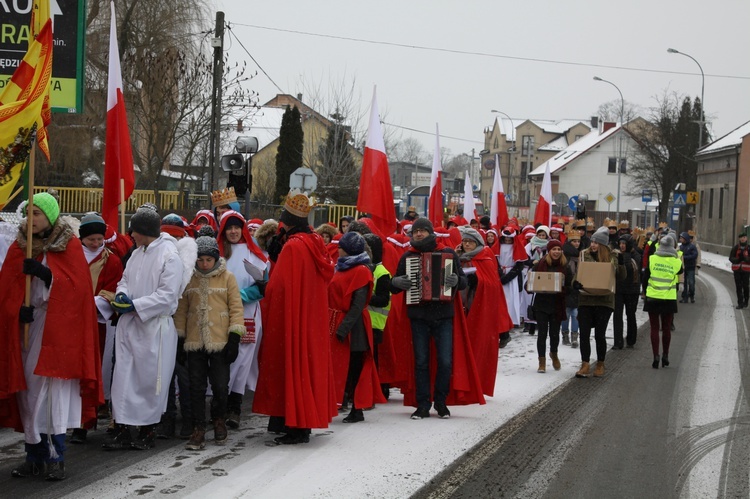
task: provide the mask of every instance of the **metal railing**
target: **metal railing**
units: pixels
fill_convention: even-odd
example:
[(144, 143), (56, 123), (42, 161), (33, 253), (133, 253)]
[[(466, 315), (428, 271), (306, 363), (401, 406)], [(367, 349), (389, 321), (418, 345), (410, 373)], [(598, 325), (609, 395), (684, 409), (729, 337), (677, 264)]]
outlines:
[[(64, 213), (83, 213), (92, 211), (101, 212), (103, 188), (86, 188), (54, 187), (59, 197), (60, 211)], [(176, 191), (159, 191), (159, 208), (173, 210), (182, 209), (183, 203), (183, 193)], [(126, 203), (126, 212), (134, 212), (138, 207), (147, 202), (156, 204), (153, 190), (135, 190)], [(48, 186), (34, 186), (34, 193), (48, 191)]]

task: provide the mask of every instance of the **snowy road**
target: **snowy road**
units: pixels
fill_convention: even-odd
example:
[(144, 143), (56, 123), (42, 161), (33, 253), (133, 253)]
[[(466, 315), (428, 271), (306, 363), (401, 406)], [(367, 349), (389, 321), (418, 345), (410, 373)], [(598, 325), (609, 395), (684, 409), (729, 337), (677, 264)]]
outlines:
[[(156, 450), (144, 452), (105, 453), (98, 448), (104, 435), (95, 431), (86, 446), (71, 446), (66, 461), (69, 479), (52, 485), (38, 480), (11, 479), (9, 472), (23, 454), (21, 434), (0, 431), (0, 495), (8, 497), (130, 497), (170, 495), (176, 497), (408, 497), (436, 479), (437, 475), (455, 462), (480, 470), (486, 463), (470, 466), (470, 460), (460, 459), (472, 448), (471, 455), (496, 455), (478, 444), (485, 443), (499, 449), (501, 466), (489, 478), (489, 485), (505, 488), (510, 478), (526, 496), (560, 496), (549, 491), (563, 490), (566, 482), (586, 485), (576, 491), (601, 491), (596, 476), (574, 461), (582, 455), (590, 456), (590, 467), (609, 461), (594, 447), (597, 443), (614, 456), (624, 451), (635, 452), (641, 459), (629, 462), (626, 454), (621, 459), (630, 475), (661, 477), (668, 485), (664, 497), (722, 496), (744, 491), (747, 497), (747, 404), (744, 387), (750, 380), (746, 367), (747, 327), (737, 329), (743, 314), (734, 315), (731, 275), (702, 272), (700, 288), (713, 297), (678, 316), (672, 367), (652, 373), (648, 340), (641, 329), (637, 350), (610, 353), (607, 375), (604, 379), (572, 380), (580, 358), (577, 350), (561, 346), (562, 371), (536, 374), (535, 338), (518, 332), (500, 355), (496, 395), (484, 406), (452, 407), (452, 419), (409, 420), (410, 409), (401, 406), (401, 396), (394, 392), (389, 403), (365, 414), (366, 422), (347, 426), (338, 417), (327, 431), (314, 431), (310, 444), (291, 447), (270, 446), (273, 436), (265, 432), (265, 418), (254, 417), (244, 421), (240, 430), (231, 432), (227, 445), (220, 447), (209, 444), (204, 452), (184, 451), (182, 441), (159, 441)], [(664, 480), (666, 471), (658, 468), (649, 451), (624, 432), (630, 426), (660, 441), (655, 455), (684, 475)], [(533, 449), (523, 447), (529, 435), (522, 431), (530, 421), (542, 421), (545, 410), (554, 423), (538, 431)], [(617, 401), (637, 400), (642, 405), (629, 406), (628, 417), (616, 422)], [(659, 407), (651, 407), (636, 396), (657, 395)], [(516, 461), (527, 463), (524, 477), (511, 464)], [(512, 454), (502, 454), (505, 445), (512, 440), (517, 446)], [(632, 383), (630, 371), (640, 371), (644, 381)], [(569, 397), (563, 396), (571, 385), (582, 393)], [(473, 495), (489, 496), (490, 487)], [(689, 326), (693, 331), (688, 335), (680, 332)]]

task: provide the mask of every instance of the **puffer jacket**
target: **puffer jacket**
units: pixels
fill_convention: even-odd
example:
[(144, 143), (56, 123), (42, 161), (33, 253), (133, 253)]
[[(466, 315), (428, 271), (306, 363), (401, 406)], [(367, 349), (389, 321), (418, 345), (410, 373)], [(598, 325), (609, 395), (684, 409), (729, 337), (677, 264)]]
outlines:
[[(580, 251), (583, 249), (582, 244), (577, 248), (574, 247), (568, 239), (563, 246), (563, 253), (568, 261), (568, 266), (572, 275), (575, 276), (577, 273)], [(571, 308), (573, 309), (578, 308), (579, 302), (579, 291), (572, 287), (569, 287), (565, 296), (565, 304), (567, 308)]]
[(245, 334), (244, 311), (238, 286), (235, 277), (226, 267), (226, 260), (222, 257), (214, 269), (205, 274), (196, 269), (179, 302), (177, 311), (174, 316), (174, 323), (179, 337), (185, 338), (184, 347), (185, 351), (197, 351), (203, 348), (209, 353), (221, 351), (226, 344), (230, 333)]

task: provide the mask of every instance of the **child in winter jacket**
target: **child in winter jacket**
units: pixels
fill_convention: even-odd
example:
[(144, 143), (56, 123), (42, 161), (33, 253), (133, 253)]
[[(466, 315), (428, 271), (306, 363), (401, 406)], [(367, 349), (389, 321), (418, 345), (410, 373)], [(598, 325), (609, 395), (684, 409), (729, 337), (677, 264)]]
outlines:
[(205, 401), (208, 378), (212, 388), (211, 417), (214, 423), (214, 438), (217, 443), (223, 443), (227, 437), (225, 420), (226, 416), (230, 365), (238, 356), (240, 339), (246, 333), (241, 296), (235, 276), (227, 270), (225, 260), (219, 256), (218, 244), (212, 237), (202, 236), (197, 239), (198, 257), (193, 275), (179, 302), (174, 318), (176, 330), (185, 353), (190, 379), (190, 395), (193, 420), (193, 433), (185, 449), (200, 450), (205, 447)]

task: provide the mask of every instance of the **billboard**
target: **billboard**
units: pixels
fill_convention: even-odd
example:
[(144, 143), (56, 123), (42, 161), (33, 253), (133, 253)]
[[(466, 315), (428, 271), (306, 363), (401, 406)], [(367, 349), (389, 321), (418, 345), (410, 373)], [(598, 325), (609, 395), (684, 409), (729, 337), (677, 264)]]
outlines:
[[(50, 14), (53, 25), (53, 61), (50, 98), (50, 103), (53, 112), (78, 113), (83, 111), (85, 17), (85, 0), (50, 0)], [(23, 58), (28, 47), (29, 27), (33, 0), (0, 0), (0, 93)]]

